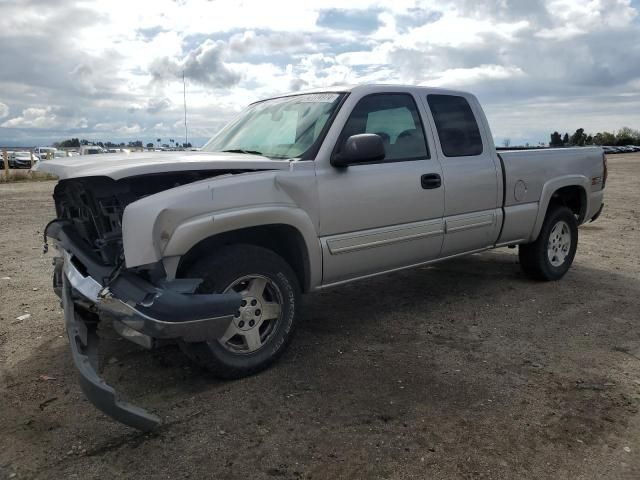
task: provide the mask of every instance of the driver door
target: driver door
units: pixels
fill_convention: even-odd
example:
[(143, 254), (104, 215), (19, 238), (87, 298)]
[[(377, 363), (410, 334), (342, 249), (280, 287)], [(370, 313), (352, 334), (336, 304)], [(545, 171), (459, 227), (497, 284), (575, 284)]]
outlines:
[(386, 155), (382, 161), (353, 164), (345, 168), (333, 168), (327, 160), (317, 166), (318, 186), (320, 209), (320, 231), (323, 254), (323, 285), (331, 284), (422, 263), (439, 256), (443, 240), (444, 191), (440, 164), (430, 153), (429, 145), (434, 143), (423, 121), (426, 117), (410, 92), (368, 94), (358, 99), (349, 98), (343, 108), (352, 107), (335, 145), (335, 154), (350, 135), (373, 132), (383, 138)]

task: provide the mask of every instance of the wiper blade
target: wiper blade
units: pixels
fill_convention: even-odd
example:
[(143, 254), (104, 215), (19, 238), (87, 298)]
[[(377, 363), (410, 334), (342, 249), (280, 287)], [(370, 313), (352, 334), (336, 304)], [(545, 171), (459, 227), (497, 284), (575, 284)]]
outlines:
[(263, 153), (259, 151), (252, 150), (238, 149), (227, 149), (229, 150), (224, 150), (221, 152), (228, 153), (240, 153), (258, 155), (263, 155)]

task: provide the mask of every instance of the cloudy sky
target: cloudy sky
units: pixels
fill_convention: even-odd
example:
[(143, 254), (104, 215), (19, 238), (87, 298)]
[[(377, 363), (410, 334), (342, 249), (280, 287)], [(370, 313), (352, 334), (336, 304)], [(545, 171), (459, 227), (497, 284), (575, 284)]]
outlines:
[(143, 1), (0, 0), (0, 145), (41, 145), (73, 136), (90, 139), (123, 140), (184, 139), (181, 72), (186, 72), (190, 139), (199, 145), (247, 103), (280, 93), (333, 85), (371, 82), (420, 84), (464, 89), (474, 92), (484, 105), (498, 143), (509, 137), (512, 144), (547, 141), (549, 130), (571, 131), (583, 126), (587, 131), (612, 130), (625, 126), (640, 129), (640, 0), (390, 0), (290, 0), (165, 0)]

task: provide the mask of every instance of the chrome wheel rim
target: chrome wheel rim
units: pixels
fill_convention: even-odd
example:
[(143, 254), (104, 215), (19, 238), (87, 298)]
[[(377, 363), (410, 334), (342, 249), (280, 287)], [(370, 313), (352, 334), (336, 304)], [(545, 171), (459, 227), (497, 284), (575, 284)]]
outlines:
[(549, 236), (547, 252), (549, 261), (553, 267), (560, 267), (565, 261), (569, 253), (571, 246), (571, 231), (568, 224), (563, 221), (558, 221), (553, 227)]
[(220, 344), (226, 349), (234, 353), (247, 354), (255, 352), (264, 346), (273, 334), (282, 317), (283, 295), (278, 286), (269, 278), (259, 275), (247, 275), (235, 280), (225, 289), (224, 293), (236, 292), (242, 295), (241, 305), (234, 317), (223, 337), (219, 339)]

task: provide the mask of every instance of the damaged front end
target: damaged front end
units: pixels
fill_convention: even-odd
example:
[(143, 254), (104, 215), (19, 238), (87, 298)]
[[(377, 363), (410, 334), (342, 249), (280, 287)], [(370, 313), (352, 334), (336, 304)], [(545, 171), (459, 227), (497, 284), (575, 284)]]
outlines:
[(47, 237), (54, 238), (60, 256), (55, 259), (54, 289), (61, 296), (73, 360), (80, 374), (80, 384), (88, 399), (98, 408), (111, 417), (132, 427), (145, 431), (151, 430), (160, 423), (160, 419), (140, 408), (121, 401), (114, 389), (105, 383), (98, 373), (98, 324), (103, 313), (109, 315), (116, 330), (125, 337), (148, 348), (158, 339), (170, 339), (198, 342), (222, 337), (242, 301), (239, 294), (195, 294), (201, 279), (180, 279), (167, 281), (161, 263), (127, 270), (123, 257), (121, 224), (122, 214), (127, 204), (162, 188), (175, 186), (176, 174), (170, 179), (161, 179), (157, 182), (117, 182), (101, 177), (61, 181), (54, 194), (58, 218), (49, 224), (45, 230), (45, 246)]

